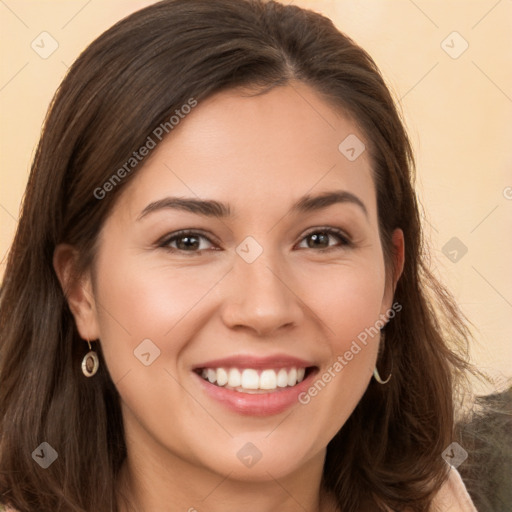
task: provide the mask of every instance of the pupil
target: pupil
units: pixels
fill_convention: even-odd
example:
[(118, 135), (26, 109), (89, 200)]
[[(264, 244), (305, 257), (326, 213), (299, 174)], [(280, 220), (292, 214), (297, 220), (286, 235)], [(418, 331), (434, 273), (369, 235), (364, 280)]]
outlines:
[(199, 244), (198, 241), (198, 237), (190, 236), (184, 236), (178, 239), (178, 245), (180, 249), (184, 249), (197, 248)]
[(328, 246), (329, 238), (328, 234), (324, 233), (319, 233), (315, 234), (311, 234), (310, 239), (312, 243), (308, 244), (310, 248), (311, 247), (317, 247), (321, 246), (324, 247)]

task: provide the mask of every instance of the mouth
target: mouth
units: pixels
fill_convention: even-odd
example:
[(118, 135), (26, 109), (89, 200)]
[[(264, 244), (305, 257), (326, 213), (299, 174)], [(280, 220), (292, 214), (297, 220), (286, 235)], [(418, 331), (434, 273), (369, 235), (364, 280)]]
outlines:
[(279, 391), (297, 386), (314, 371), (316, 367), (302, 367), (279, 368), (266, 368), (266, 369), (226, 367), (208, 368), (199, 368), (194, 371), (206, 381), (218, 387), (242, 393), (257, 394), (261, 394)]
[(234, 357), (207, 362), (193, 368), (193, 372), (197, 377), (197, 381), (207, 398), (238, 414), (257, 416), (266, 416), (278, 414), (300, 403), (298, 398), (301, 393), (307, 390), (319, 368), (308, 361), (286, 356), (276, 356), (267, 358), (245, 357)]

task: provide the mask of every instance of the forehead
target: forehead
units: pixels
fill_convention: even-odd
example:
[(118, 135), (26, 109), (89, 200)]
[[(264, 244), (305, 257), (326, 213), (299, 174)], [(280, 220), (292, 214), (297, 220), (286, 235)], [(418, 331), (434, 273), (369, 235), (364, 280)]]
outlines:
[(231, 204), (234, 213), (240, 213), (249, 208), (268, 214), (306, 194), (320, 193), (326, 190), (343, 189), (357, 195), (365, 202), (371, 216), (375, 215), (375, 195), (370, 158), (365, 148), (365, 138), (356, 123), (304, 84), (294, 84), (275, 88), (261, 95), (238, 89), (220, 92), (201, 102), (173, 128), (172, 132), (158, 144), (125, 191), (121, 203), (130, 206), (130, 216), (137, 216), (147, 203), (168, 195), (217, 199)]

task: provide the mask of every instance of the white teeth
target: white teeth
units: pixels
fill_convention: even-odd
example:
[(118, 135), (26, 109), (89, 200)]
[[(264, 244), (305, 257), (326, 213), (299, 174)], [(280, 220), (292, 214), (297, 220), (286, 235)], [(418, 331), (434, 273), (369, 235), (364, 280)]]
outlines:
[(291, 386), (295, 385), (297, 381), (297, 371), (295, 368), (291, 368), (288, 373), (288, 385)]
[(280, 369), (277, 375), (277, 386), (282, 388), (288, 386), (288, 374), (286, 370), (284, 369)]
[(267, 390), (276, 389), (277, 385), (277, 378), (276, 374), (274, 370), (264, 370), (261, 374), (259, 378), (259, 388)]
[(228, 375), (225, 369), (223, 368), (218, 368), (217, 371), (217, 383), (219, 386), (223, 386), (227, 384), (228, 382)]
[(242, 371), (241, 382), (241, 386), (245, 389), (249, 389), (253, 390), (259, 388), (259, 377), (257, 371), (253, 369), (246, 369)]
[(237, 391), (274, 390), (281, 388), (292, 387), (304, 380), (306, 368), (282, 368), (278, 370), (270, 369), (266, 369), (259, 371), (255, 369), (246, 369), (240, 370), (236, 368), (225, 369), (221, 367), (216, 369), (212, 368), (202, 369), (201, 376), (206, 380), (221, 387), (225, 386), (233, 389)]
[(213, 369), (209, 368), (208, 370), (207, 368), (207, 378), (210, 383), (215, 383), (217, 379), (217, 372)]
[(238, 369), (234, 368), (233, 368), (229, 370), (228, 379), (228, 386), (234, 388), (239, 387), (241, 384), (241, 375)]

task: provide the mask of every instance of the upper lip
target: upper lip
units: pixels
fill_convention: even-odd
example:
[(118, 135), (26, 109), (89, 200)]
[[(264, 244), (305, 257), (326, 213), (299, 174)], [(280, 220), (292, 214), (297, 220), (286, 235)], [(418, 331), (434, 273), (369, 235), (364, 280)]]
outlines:
[(237, 368), (265, 369), (274, 368), (305, 368), (315, 366), (313, 362), (307, 360), (284, 354), (277, 354), (265, 357), (246, 355), (239, 355), (207, 361), (203, 363), (194, 366), (194, 370), (206, 368), (222, 368), (220, 367)]

